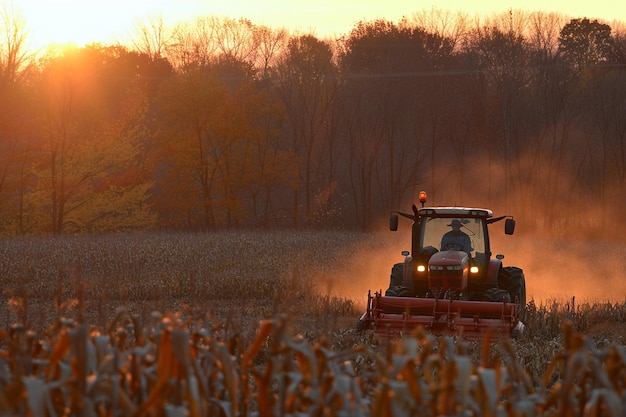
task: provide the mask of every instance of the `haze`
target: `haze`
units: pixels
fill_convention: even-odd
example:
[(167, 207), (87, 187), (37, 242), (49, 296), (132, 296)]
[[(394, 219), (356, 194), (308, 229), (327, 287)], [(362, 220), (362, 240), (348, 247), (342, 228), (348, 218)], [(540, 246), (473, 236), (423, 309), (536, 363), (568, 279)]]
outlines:
[(432, 8), (481, 15), (488, 15), (512, 9), (531, 11), (557, 12), (567, 16), (596, 18), (610, 22), (614, 20), (626, 21), (626, 4), (612, 1), (569, 1), (511, 0), (506, 2), (450, 0), (411, 2), (400, 0), (383, 1), (367, 0), (335, 0), (303, 1), (258, 0), (253, 2), (241, 0), (220, 1), (210, 0), (110, 0), (106, 2), (78, 0), (21, 0), (12, 2), (0, 0), (5, 5), (13, 4), (22, 13), (34, 47), (40, 47), (54, 43), (73, 43), (79, 46), (93, 42), (112, 43), (125, 39), (138, 22), (156, 16), (162, 16), (166, 24), (171, 25), (203, 16), (214, 16), (250, 19), (253, 23), (299, 31), (310, 32), (322, 37), (329, 37), (348, 33), (356, 22), (363, 20), (387, 19), (395, 22), (416, 12)]

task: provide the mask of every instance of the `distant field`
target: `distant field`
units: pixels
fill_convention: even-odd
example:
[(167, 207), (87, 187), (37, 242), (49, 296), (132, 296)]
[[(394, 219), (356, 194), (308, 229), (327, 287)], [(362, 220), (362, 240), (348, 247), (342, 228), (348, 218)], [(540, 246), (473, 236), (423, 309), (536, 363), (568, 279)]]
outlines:
[[(400, 252), (409, 247), (407, 232), (358, 233), (306, 231), (302, 232), (264, 232), (192, 234), (172, 233), (45, 238), (31, 237), (0, 240), (0, 265), (4, 302), (0, 303), (0, 322), (5, 328), (18, 321), (31, 328), (43, 330), (59, 316), (76, 318), (104, 328), (120, 308), (147, 321), (153, 311), (183, 313), (190, 318), (211, 316), (245, 333), (253, 334), (260, 320), (285, 313), (294, 331), (314, 340), (321, 336), (334, 337), (338, 346), (344, 346), (347, 335), (351, 337), (356, 320), (363, 311), (368, 290), (384, 290), (388, 284), (391, 265), (402, 259)], [(504, 262), (525, 269), (530, 305), (525, 321), (531, 335), (529, 343), (536, 343), (537, 336), (546, 341), (558, 339), (563, 318), (575, 319), (579, 330), (602, 339), (605, 344), (613, 340), (622, 343), (626, 337), (624, 325), (624, 247), (612, 247), (610, 251), (604, 251), (596, 245), (585, 248), (578, 244), (513, 238), (496, 243), (506, 255)], [(595, 268), (598, 274), (589, 274)]]
[[(210, 314), (237, 321), (246, 326), (278, 313), (289, 313), (302, 332), (330, 330), (355, 323), (360, 306), (366, 298), (368, 285), (363, 267), (369, 259), (358, 259), (363, 248), (373, 253), (386, 250), (386, 243), (371, 235), (354, 233), (318, 232), (286, 233), (233, 233), (214, 234), (150, 234), (47, 238), (32, 237), (0, 240), (0, 279), (5, 299), (0, 305), (0, 324), (9, 325), (18, 318), (30, 326), (44, 328), (59, 314), (75, 317), (78, 313), (91, 323), (104, 325), (120, 307), (147, 318), (154, 309), (162, 312), (185, 311), (189, 314)], [(388, 265), (384, 265), (375, 285), (380, 288), (388, 283)], [(348, 292), (358, 298), (352, 299), (346, 296)]]
[[(166, 311), (190, 310), (253, 321), (278, 313), (296, 311), (291, 317), (294, 322), (332, 319), (329, 329), (353, 322), (364, 307), (368, 290), (384, 290), (388, 284), (391, 266), (402, 259), (400, 252), (410, 247), (407, 232), (356, 233), (307, 231), (303, 232), (262, 232), (199, 234), (172, 233), (45, 238), (29, 237), (0, 240), (0, 281), (6, 301), (0, 305), (0, 323), (9, 324), (15, 319), (17, 300), (25, 303), (21, 319), (35, 326), (43, 326), (58, 314), (81, 314), (94, 323), (105, 323), (120, 306), (147, 317), (151, 310)], [(574, 306), (588, 304), (623, 303), (626, 299), (626, 246), (603, 244), (588, 245), (511, 237), (494, 243), (494, 253), (506, 253), (504, 263), (525, 269), (529, 300), (540, 306), (568, 305), (575, 295)], [(324, 309), (330, 307), (335, 311), (326, 318)], [(321, 330), (318, 324), (302, 331)]]

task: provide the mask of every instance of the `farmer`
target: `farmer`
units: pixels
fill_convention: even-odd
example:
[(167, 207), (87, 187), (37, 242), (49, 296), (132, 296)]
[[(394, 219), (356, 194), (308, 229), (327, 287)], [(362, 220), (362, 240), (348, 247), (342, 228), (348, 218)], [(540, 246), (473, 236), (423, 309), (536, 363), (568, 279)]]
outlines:
[(452, 228), (452, 230), (444, 234), (442, 238), (441, 245), (441, 250), (459, 250), (464, 251), (470, 255), (472, 248), (471, 242), (469, 236), (459, 229), (463, 226), (460, 220), (454, 219), (448, 226)]

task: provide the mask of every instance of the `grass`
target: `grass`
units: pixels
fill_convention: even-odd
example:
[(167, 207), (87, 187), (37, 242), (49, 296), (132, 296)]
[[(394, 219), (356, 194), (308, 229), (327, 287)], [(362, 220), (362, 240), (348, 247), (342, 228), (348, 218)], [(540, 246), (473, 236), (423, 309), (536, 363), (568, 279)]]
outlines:
[[(29, 407), (33, 415), (63, 415), (59, 410), (88, 402), (93, 409), (111, 410), (111, 392), (115, 392), (119, 415), (155, 413), (166, 408), (169, 415), (220, 413), (231, 415), (325, 414), (330, 415), (454, 415), (461, 410), (475, 410), (468, 415), (495, 415), (495, 410), (533, 409), (525, 415), (548, 409), (543, 415), (558, 415), (564, 408), (592, 404), (610, 413), (621, 413), (624, 393), (626, 353), (624, 349), (626, 302), (578, 302), (574, 299), (529, 301), (524, 318), (528, 337), (513, 342), (436, 339), (419, 333), (390, 345), (353, 329), (368, 288), (376, 289), (387, 286), (389, 269), (401, 250), (387, 235), (336, 232), (268, 233), (230, 233), (212, 234), (150, 234), (49, 238), (20, 238), (0, 240), (0, 279), (5, 298), (0, 305), (1, 348), (9, 379), (0, 376), (0, 410), (14, 414)], [(28, 392), (27, 398), (40, 398), (46, 407), (11, 399), (10, 392)], [(121, 358), (113, 365), (105, 359), (111, 355)]]

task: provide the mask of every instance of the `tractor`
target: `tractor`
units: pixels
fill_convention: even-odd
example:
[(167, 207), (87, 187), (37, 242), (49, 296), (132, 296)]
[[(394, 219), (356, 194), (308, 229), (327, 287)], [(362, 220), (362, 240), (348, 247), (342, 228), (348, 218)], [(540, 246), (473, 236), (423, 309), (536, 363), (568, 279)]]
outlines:
[(503, 254), (492, 255), (489, 236), (489, 226), (504, 219), (504, 234), (513, 235), (516, 223), (512, 216), (493, 217), (491, 209), (456, 207), (426, 207), (427, 195), (423, 191), (419, 193), (420, 208), (412, 205), (412, 213), (392, 212), (390, 216), (390, 231), (397, 231), (400, 216), (413, 221), (411, 251), (403, 251), (404, 261), (392, 266), (388, 290), (368, 294), (367, 308), (356, 325), (361, 330), (374, 329), (378, 335), (385, 338), (393, 338), (421, 327), (431, 333), (440, 335), (481, 336), (488, 332), (516, 337), (523, 335), (524, 324), (519, 320), (526, 304), (526, 288), (523, 270), (517, 267), (503, 265)]

